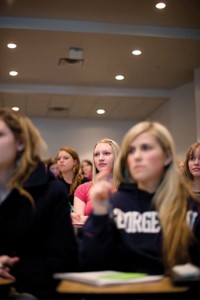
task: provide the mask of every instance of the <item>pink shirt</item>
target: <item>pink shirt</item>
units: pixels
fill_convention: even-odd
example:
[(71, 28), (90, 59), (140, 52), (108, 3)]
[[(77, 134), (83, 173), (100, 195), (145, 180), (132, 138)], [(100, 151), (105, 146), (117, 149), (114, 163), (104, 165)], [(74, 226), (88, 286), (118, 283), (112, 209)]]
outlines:
[(87, 216), (90, 214), (93, 208), (92, 206), (92, 202), (89, 196), (90, 189), (92, 186), (92, 181), (88, 181), (90, 182), (86, 182), (78, 186), (76, 190), (75, 191), (74, 196), (78, 197), (79, 199), (85, 203), (85, 208), (84, 215)]

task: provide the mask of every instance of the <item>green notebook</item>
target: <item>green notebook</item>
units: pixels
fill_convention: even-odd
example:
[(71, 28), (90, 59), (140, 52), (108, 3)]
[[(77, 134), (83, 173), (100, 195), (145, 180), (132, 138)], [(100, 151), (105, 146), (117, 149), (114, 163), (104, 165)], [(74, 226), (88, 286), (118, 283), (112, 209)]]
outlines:
[(118, 273), (113, 273), (101, 275), (98, 277), (104, 279), (119, 280), (123, 280), (127, 281), (126, 280), (142, 278), (146, 277), (149, 274), (143, 273), (132, 273), (120, 272), (116, 272)]

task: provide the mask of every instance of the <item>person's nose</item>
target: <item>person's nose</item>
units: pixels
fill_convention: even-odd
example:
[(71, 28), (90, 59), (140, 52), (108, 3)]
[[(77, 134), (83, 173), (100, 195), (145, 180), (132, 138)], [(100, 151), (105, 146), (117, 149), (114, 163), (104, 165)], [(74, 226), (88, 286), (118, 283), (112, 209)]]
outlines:
[(104, 160), (104, 154), (102, 153), (100, 153), (99, 158), (99, 160)]
[(200, 158), (195, 158), (194, 161), (195, 164), (200, 164)]
[(140, 149), (136, 149), (134, 153), (134, 159), (136, 160), (140, 160), (141, 158), (141, 153)]

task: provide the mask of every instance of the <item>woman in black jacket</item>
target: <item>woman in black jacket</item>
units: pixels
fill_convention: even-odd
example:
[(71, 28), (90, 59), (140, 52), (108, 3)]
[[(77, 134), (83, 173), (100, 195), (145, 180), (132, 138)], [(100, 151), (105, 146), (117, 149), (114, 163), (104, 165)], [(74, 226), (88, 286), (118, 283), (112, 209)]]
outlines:
[(36, 296), (40, 299), (52, 299), (55, 289), (55, 283), (53, 280), (53, 273), (68, 271), (75, 271), (77, 266), (77, 246), (70, 217), (70, 212), (63, 183), (58, 180), (49, 172), (47, 172), (41, 158), (41, 151), (45, 148), (45, 144), (38, 131), (29, 119), (22, 115), (9, 109), (0, 109), (0, 236), (1, 240), (0, 247), (0, 255), (6, 255), (19, 258), (19, 262), (15, 264), (12, 272), (16, 279), (16, 290), (22, 292), (27, 292)]

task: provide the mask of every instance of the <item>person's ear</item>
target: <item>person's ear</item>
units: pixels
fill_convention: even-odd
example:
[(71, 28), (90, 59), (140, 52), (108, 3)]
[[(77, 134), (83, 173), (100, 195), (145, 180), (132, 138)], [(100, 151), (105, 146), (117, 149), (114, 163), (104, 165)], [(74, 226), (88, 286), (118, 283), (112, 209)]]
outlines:
[(170, 165), (170, 164), (172, 161), (172, 156), (171, 155), (167, 155), (166, 160), (165, 158), (164, 165), (165, 167), (169, 165)]

